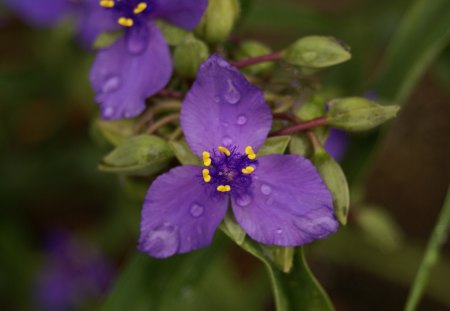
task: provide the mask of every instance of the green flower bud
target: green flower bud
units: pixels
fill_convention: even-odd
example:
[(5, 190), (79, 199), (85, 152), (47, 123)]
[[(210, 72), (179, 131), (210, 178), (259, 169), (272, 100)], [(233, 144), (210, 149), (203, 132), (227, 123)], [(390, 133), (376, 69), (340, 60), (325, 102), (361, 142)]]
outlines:
[(201, 63), (207, 59), (209, 54), (209, 48), (203, 41), (199, 40), (192, 36), (189, 36), (179, 45), (176, 48), (173, 55), (175, 71), (181, 75), (190, 78), (195, 78), (199, 67)]
[(200, 22), (195, 29), (195, 34), (206, 41), (206, 42), (215, 44), (226, 40), (233, 28), (236, 21), (240, 14), (240, 7), (239, 0), (209, 0), (208, 7)]
[(99, 165), (99, 170), (105, 172), (122, 174), (127, 175), (151, 175), (157, 173), (166, 168), (166, 167), (173, 158), (173, 153), (166, 141), (156, 136), (142, 135), (138, 136), (135, 136), (125, 140), (115, 149), (103, 159)]
[(291, 64), (304, 67), (315, 68), (322, 68), (338, 64), (346, 61), (350, 59), (351, 55), (347, 47), (332, 37), (322, 36), (308, 36), (298, 40), (283, 52), (283, 59)]
[[(253, 57), (269, 54), (273, 51), (271, 48), (264, 44), (254, 40), (247, 40), (249, 41), (244, 41), (240, 44), (236, 53), (236, 59), (240, 60)], [(251, 74), (255, 74), (265, 73), (271, 71), (274, 67), (274, 62), (265, 62), (263, 63), (254, 65), (243, 69), (243, 71)]]
[(350, 131), (362, 131), (371, 129), (396, 116), (397, 112), (401, 108), (397, 105), (383, 106), (364, 98), (356, 97), (350, 97), (346, 98), (331, 100), (329, 112), (327, 114), (328, 120), (328, 124), (334, 127)]
[(108, 121), (97, 119), (95, 122), (96, 127), (106, 140), (113, 145), (117, 146), (123, 142), (126, 139), (132, 136), (134, 132), (135, 121), (132, 119), (124, 119), (120, 120)]
[(333, 201), (336, 217), (343, 226), (347, 223), (347, 219), (350, 202), (349, 190), (346, 178), (340, 166), (323, 148), (322, 148), (315, 151), (312, 160), (326, 185), (333, 195)]
[(190, 35), (190, 32), (187, 31), (181, 28), (168, 23), (161, 20), (154, 21), (158, 27), (163, 34), (167, 43), (171, 46), (175, 46), (180, 44), (186, 37)]
[(96, 38), (93, 44), (93, 48), (96, 49), (100, 49), (105, 48), (110, 46), (118, 40), (123, 34), (123, 30), (115, 30), (117, 31), (106, 32), (100, 33)]

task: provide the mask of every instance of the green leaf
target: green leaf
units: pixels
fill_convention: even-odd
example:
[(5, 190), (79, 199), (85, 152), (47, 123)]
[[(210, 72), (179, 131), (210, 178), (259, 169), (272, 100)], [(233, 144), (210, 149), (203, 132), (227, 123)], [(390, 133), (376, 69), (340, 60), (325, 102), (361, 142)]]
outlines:
[(283, 154), (285, 151), (288, 145), (291, 138), (290, 136), (277, 136), (275, 137), (271, 137), (266, 140), (264, 144), (259, 150), (257, 153), (257, 156), (272, 154)]
[[(290, 273), (285, 273), (273, 264), (270, 258), (266, 254), (265, 246), (261, 245), (250, 239), (246, 238), (240, 246), (245, 250), (259, 259), (263, 262), (268, 272), (271, 283), (277, 311), (329, 311), (334, 309), (327, 295), (313, 275), (307, 264), (302, 248), (298, 248), (295, 254), (292, 269)], [(229, 231), (222, 225), (221, 228), (231, 239), (232, 237)]]
[(380, 95), (391, 100), (399, 104), (403, 103), (420, 77), (447, 44), (450, 36), (450, 20), (449, 16), (450, 8), (450, 1), (446, 0), (416, 0), (405, 15), (398, 30), (394, 35), (388, 48), (386, 59), (382, 70), (375, 88)]
[(319, 149), (313, 156), (312, 161), (318, 170), (326, 185), (333, 195), (333, 202), (336, 216), (340, 223), (344, 225), (347, 223), (347, 218), (350, 205), (350, 198), (348, 184), (344, 173), (339, 165), (324, 149)]
[(104, 32), (98, 35), (94, 43), (93, 44), (93, 48), (95, 49), (99, 49), (108, 47), (118, 40), (123, 34), (123, 30), (117, 30), (119, 31)]
[(172, 46), (175, 46), (181, 43), (185, 38), (187, 36), (191, 33), (181, 28), (175, 26), (171, 24), (165, 22), (161, 20), (154, 21), (163, 34), (165, 38), (167, 43)]
[(179, 141), (171, 141), (170, 140), (169, 145), (173, 152), (174, 152), (175, 156), (182, 165), (202, 165), (202, 164), (199, 158), (194, 154), (192, 152), (185, 140), (181, 140)]
[(362, 131), (369, 130), (379, 125), (396, 116), (397, 112), (399, 111), (400, 107), (396, 105), (384, 106), (377, 104), (377, 103), (361, 97), (348, 97), (346, 98), (336, 99), (330, 102), (330, 108), (327, 114), (328, 120), (328, 124), (331, 126), (349, 131)]
[(125, 119), (113, 121), (108, 121), (97, 119), (95, 123), (100, 132), (112, 145), (117, 146), (123, 142), (126, 139), (130, 137), (134, 134), (133, 130), (134, 128), (134, 121), (130, 119)]
[(298, 40), (283, 52), (283, 59), (294, 65), (311, 68), (324, 68), (344, 62), (350, 59), (351, 57), (348, 47), (344, 46), (341, 42), (332, 37), (322, 36), (307, 36)]
[(142, 135), (138, 136), (135, 136), (124, 141), (115, 149), (103, 159), (99, 165), (99, 170), (104, 172), (124, 174), (127, 175), (151, 175), (159, 172), (166, 168), (166, 167), (173, 158), (173, 153), (166, 141), (156, 136)]

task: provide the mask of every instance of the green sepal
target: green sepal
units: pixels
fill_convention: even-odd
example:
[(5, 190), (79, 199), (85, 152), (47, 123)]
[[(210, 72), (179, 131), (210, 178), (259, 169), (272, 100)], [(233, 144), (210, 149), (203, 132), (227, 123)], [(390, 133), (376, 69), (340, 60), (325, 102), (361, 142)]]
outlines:
[(161, 138), (156, 136), (141, 135), (139, 136), (135, 136), (124, 141), (103, 159), (100, 163), (98, 167), (100, 171), (111, 173), (115, 173), (127, 175), (134, 175), (143, 176), (152, 175), (164, 170), (173, 158), (173, 153), (167, 142)]
[(111, 121), (107, 121), (99, 119), (98, 118), (95, 122), (98, 129), (105, 139), (113, 145), (117, 146), (122, 143), (126, 139), (131, 137), (134, 133), (134, 128), (135, 124), (134, 120), (130, 119), (124, 119)]
[(168, 23), (161, 20), (154, 21), (158, 27), (163, 34), (165, 38), (167, 43), (171, 46), (176, 46), (180, 44), (189, 34), (191, 33), (181, 28)]
[(183, 139), (184, 140), (176, 141), (171, 141), (170, 140), (169, 145), (178, 161), (183, 165), (197, 165), (201, 166), (202, 164), (199, 157), (198, 157), (193, 153), (192, 152), (186, 141)]
[(190, 78), (195, 78), (200, 64), (204, 62), (208, 58), (209, 52), (209, 48), (202, 40), (196, 39), (193, 35), (189, 35), (176, 47), (174, 53), (173, 58), (175, 70), (178, 73), (182, 76)]
[(385, 106), (377, 104), (377, 103), (361, 97), (348, 97), (346, 98), (336, 99), (330, 102), (329, 112), (327, 113), (328, 123), (331, 126), (345, 130), (355, 132), (369, 130), (379, 125), (396, 116), (401, 106), (395, 105)]
[(346, 225), (350, 202), (350, 197), (348, 184), (345, 175), (340, 166), (322, 147), (321, 149), (315, 151), (312, 160), (326, 185), (333, 195), (333, 204), (336, 217), (342, 225)]
[(224, 226), (231, 237), (231, 239), (239, 245), (242, 245), (246, 237), (246, 233), (242, 228), (237, 222), (231, 209), (229, 208), (224, 218), (222, 226), (223, 225)]
[(317, 68), (324, 68), (344, 62), (350, 59), (351, 55), (347, 46), (344, 45), (333, 37), (325, 36), (307, 36), (298, 40), (285, 50), (283, 52), (283, 59), (289, 63), (302, 67)]
[(107, 32), (103, 32), (98, 35), (95, 40), (93, 44), (93, 48), (95, 49), (99, 49), (106, 48), (110, 46), (116, 42), (122, 35), (123, 37), (123, 30), (117, 30), (115, 31)]
[(291, 136), (276, 136), (274, 137), (269, 137), (265, 142), (263, 146), (258, 150), (257, 155), (258, 156), (272, 154), (283, 154), (285, 151), (288, 145), (291, 138)]

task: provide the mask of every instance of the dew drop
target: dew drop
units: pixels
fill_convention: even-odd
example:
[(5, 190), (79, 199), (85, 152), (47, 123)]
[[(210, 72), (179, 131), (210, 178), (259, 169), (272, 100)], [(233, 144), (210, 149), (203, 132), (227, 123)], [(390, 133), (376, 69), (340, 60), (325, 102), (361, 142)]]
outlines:
[(220, 102), (220, 97), (216, 96), (215, 95), (214, 100), (217, 104), (218, 103)]
[(269, 185), (265, 184), (262, 184), (260, 190), (261, 188), (261, 192), (265, 195), (269, 195), (272, 191), (272, 189)]
[(282, 234), (283, 232), (284, 231), (280, 228), (277, 228), (276, 231), (277, 234)]
[(113, 92), (119, 88), (121, 83), (121, 80), (119, 76), (115, 75), (113, 76), (111, 76), (104, 81), (101, 87), (101, 91), (104, 93), (109, 93)]
[(190, 210), (190, 214), (195, 217), (200, 217), (204, 212), (204, 208), (203, 206), (196, 203), (195, 203), (191, 206)]
[(178, 249), (179, 243), (178, 234), (178, 230), (176, 226), (165, 225), (163, 227), (153, 230), (148, 233), (147, 238), (143, 242), (142, 246), (145, 251), (149, 252), (153, 256), (161, 258), (168, 257), (176, 253)]
[(109, 118), (113, 116), (114, 112), (115, 111), (113, 107), (106, 107), (103, 111), (103, 115), (105, 118)]
[(307, 62), (311, 62), (316, 59), (317, 55), (317, 52), (311, 51), (307, 52), (302, 53), (302, 58)]
[(247, 117), (244, 115), (239, 115), (237, 119), (237, 124), (240, 125), (245, 125), (247, 122)]
[(227, 83), (228, 83), (228, 87), (226, 92), (224, 96), (224, 98), (227, 102), (231, 104), (235, 104), (240, 100), (241, 96), (238, 90), (236, 89), (231, 80), (228, 80)]
[(227, 136), (223, 138), (222, 143), (226, 146), (227, 146), (231, 145), (233, 141), (232, 140), (230, 137)]
[(252, 201), (252, 199), (250, 195), (246, 194), (242, 195), (236, 200), (236, 202), (237, 204), (243, 207), (248, 206)]

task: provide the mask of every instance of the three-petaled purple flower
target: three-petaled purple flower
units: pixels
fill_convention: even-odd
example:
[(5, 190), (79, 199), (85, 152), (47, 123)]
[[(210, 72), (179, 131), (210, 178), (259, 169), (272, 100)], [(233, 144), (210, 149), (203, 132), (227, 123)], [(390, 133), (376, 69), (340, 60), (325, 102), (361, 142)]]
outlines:
[(332, 195), (322, 181), (317, 171), (310, 161), (298, 155), (274, 155), (256, 156), (256, 152), (263, 144), (271, 127), (272, 115), (261, 91), (247, 81), (241, 73), (216, 54), (200, 66), (197, 79), (184, 100), (181, 112), (181, 125), (187, 141), (193, 152), (203, 160), (203, 166), (187, 165), (175, 168), (157, 178), (151, 186), (146, 196), (142, 212), (141, 230), (138, 249), (154, 257), (163, 258), (197, 249), (209, 245), (215, 231), (225, 215), (231, 197), (231, 204), (236, 220), (251, 238), (264, 244), (283, 246), (298, 246), (327, 236), (337, 230), (338, 224), (333, 214)]
[(207, 6), (207, 0), (103, 0), (98, 3), (109, 13), (108, 18), (124, 29), (125, 34), (112, 45), (99, 51), (91, 69), (90, 80), (96, 94), (96, 101), (100, 103), (102, 118), (107, 119), (114, 119), (134, 117), (142, 112), (145, 108), (145, 99), (161, 90), (169, 81), (172, 71), (172, 63), (169, 48), (162, 34), (152, 21), (156, 18), (161, 18), (177, 26), (187, 29), (193, 29), (201, 18)]

